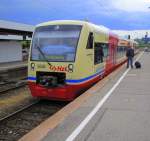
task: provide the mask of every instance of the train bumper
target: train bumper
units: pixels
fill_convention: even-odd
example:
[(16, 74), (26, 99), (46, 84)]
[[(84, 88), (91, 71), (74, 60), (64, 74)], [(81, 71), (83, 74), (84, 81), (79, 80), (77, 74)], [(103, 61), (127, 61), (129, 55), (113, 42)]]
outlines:
[(82, 83), (74, 85), (70, 84), (62, 86), (64, 87), (47, 88), (42, 86), (38, 84), (35, 83), (37, 82), (30, 82), (29, 80), (28, 84), (31, 91), (32, 96), (35, 97), (42, 99), (58, 100), (63, 101), (70, 101), (74, 99), (87, 89), (93, 85), (95, 83), (99, 81), (102, 77), (98, 76), (93, 79), (84, 83)]
[(32, 96), (35, 97), (42, 99), (58, 100), (66, 101), (70, 101), (74, 99), (77, 95), (77, 89), (69, 85), (64, 86), (62, 87), (50, 88), (46, 88), (37, 84), (34, 82), (28, 82), (29, 87), (31, 91)]

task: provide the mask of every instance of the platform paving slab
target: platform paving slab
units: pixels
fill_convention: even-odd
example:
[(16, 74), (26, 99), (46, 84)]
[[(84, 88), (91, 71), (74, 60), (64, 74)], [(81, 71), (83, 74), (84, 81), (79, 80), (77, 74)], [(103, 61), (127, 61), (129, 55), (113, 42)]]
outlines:
[(85, 140), (90, 141), (149, 141), (150, 139), (150, 132), (149, 134), (150, 128), (150, 121), (149, 116), (150, 118), (150, 113), (148, 112), (142, 112), (136, 111), (124, 110), (120, 109), (122, 110), (108, 110), (105, 114), (102, 119), (98, 124), (96, 128), (88, 139)]

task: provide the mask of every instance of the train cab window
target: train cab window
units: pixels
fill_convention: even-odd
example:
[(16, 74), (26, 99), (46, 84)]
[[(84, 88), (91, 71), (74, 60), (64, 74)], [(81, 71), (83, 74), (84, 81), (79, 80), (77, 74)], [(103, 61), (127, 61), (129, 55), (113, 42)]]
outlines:
[(93, 39), (93, 34), (94, 33), (90, 32), (88, 37), (87, 46), (86, 48), (88, 49), (92, 49), (93, 47), (93, 43), (94, 37)]
[(100, 43), (96, 42), (94, 45), (94, 63), (95, 65), (101, 63), (103, 63), (106, 58), (107, 58), (108, 54), (108, 44), (104, 43)]
[(38, 61), (46, 61), (44, 60), (51, 62), (73, 62), (75, 61), (76, 53), (77, 48), (80, 36), (81, 30), (82, 30), (82, 26), (78, 25), (47, 25), (49, 26), (45, 26), (37, 27), (34, 34), (33, 38), (32, 43), (31, 60)]

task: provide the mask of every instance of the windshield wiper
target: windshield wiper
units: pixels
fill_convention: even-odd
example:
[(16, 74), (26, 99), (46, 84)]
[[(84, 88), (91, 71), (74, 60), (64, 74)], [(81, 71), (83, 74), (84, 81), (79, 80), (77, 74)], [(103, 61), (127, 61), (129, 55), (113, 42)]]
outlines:
[(39, 46), (36, 46), (38, 50), (41, 54), (46, 62), (47, 62), (49, 66), (52, 66), (51, 63), (50, 64), (47, 58)]

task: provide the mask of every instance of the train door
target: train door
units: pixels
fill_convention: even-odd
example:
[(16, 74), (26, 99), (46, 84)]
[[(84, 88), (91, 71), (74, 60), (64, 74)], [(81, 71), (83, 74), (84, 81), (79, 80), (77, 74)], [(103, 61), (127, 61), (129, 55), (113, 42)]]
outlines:
[(105, 57), (105, 51), (106, 43), (103, 43), (102, 39), (100, 38), (104, 35), (99, 34), (95, 34), (94, 47), (94, 70), (96, 74), (99, 73), (101, 75), (104, 71)]
[(91, 75), (93, 72), (93, 65), (94, 55), (93, 51), (94, 37), (93, 32), (90, 32), (88, 38), (86, 49), (86, 62), (88, 67), (86, 68)]
[(106, 73), (108, 73), (115, 67), (116, 63), (116, 51), (118, 43), (118, 41), (117, 37), (110, 35), (109, 38), (109, 55), (106, 62)]

